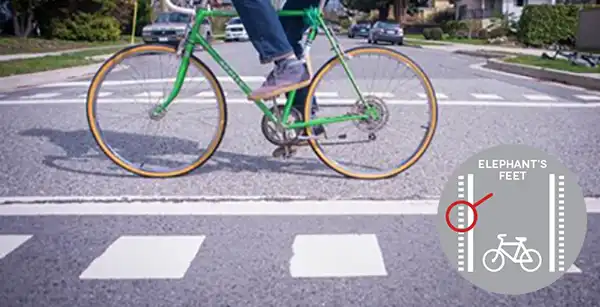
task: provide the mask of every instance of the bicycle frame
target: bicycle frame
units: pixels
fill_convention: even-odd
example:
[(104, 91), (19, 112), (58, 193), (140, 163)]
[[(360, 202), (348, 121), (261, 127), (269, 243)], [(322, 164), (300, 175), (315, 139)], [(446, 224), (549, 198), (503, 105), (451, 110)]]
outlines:
[[(195, 45), (200, 44), (210, 56), (232, 79), (245, 94), (249, 95), (252, 90), (241, 78), (237, 72), (231, 67), (199, 32), (200, 26), (205, 17), (236, 17), (239, 13), (228, 11), (197, 8), (194, 23), (185, 40), (179, 47), (181, 62), (173, 88), (171, 92), (164, 101), (155, 108), (154, 113), (158, 115), (168, 107), (179, 93), (184, 82)], [(322, 29), (335, 54), (338, 58), (361, 102), (364, 103), (364, 99), (346, 62), (344, 53), (336, 39), (326, 25), (319, 8), (309, 8), (304, 10), (278, 10), (278, 16), (303, 17), (307, 20), (311, 30), (305, 42), (305, 56), (309, 54), (312, 43), (316, 38), (318, 30)], [(291, 91), (284, 106), (281, 122), (262, 101), (253, 101), (269, 119), (287, 129), (296, 129), (319, 125), (352, 120), (367, 119), (372, 116), (378, 118), (377, 110), (367, 104), (366, 114), (358, 115), (345, 115), (319, 118), (301, 122), (287, 123), (296, 93), (296, 91)]]
[[(506, 255), (511, 261), (516, 262), (520, 259), (516, 258), (521, 254), (519, 253), (522, 249), (525, 253), (527, 250), (522, 242), (511, 242), (509, 243), (501, 242), (498, 247), (497, 250), (498, 250)], [(503, 250), (503, 246), (517, 246), (514, 256), (510, 255), (504, 248)], [(527, 257), (529, 258), (525, 263), (533, 261), (533, 260), (529, 254), (527, 252)]]

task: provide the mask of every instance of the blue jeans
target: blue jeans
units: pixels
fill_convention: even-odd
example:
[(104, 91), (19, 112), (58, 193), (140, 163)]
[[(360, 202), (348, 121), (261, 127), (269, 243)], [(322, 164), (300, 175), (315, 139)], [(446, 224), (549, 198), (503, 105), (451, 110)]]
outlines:
[[(270, 0), (232, 0), (234, 6), (247, 32), (251, 42), (259, 54), (259, 61), (264, 64), (288, 57), (293, 54), (301, 60), (304, 51), (301, 42), (304, 33), (308, 27), (305, 23), (303, 17), (279, 17)], [(285, 10), (301, 10), (312, 6), (315, 7), (319, 5), (320, 0), (287, 0), (282, 9)], [(294, 107), (303, 112), (304, 104), (308, 91), (308, 87), (296, 90), (296, 95), (294, 101)], [(313, 112), (316, 111), (317, 105), (316, 97), (312, 99), (313, 108)]]

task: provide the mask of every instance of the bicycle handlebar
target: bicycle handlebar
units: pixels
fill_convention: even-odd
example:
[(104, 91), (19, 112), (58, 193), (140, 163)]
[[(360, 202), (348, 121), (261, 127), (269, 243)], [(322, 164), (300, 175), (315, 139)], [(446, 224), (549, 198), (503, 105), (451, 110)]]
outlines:
[[(179, 12), (179, 13), (191, 15), (195, 15), (196, 11), (194, 8), (187, 8), (175, 5), (172, 1), (173, 0), (162, 0), (171, 11)], [(320, 0), (319, 9), (322, 10), (324, 9), (325, 3), (328, 0)], [(201, 0), (200, 5), (198, 6), (203, 7), (207, 6), (209, 0)]]

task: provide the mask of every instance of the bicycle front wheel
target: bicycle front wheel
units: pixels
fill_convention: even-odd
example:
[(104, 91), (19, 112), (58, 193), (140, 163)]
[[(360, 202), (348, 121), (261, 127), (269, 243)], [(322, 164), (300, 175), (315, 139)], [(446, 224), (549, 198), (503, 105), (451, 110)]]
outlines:
[(170, 94), (181, 60), (174, 47), (159, 45), (139, 45), (123, 49), (105, 62), (93, 78), (87, 96), (87, 116), (89, 127), (96, 142), (103, 153), (118, 166), (137, 175), (148, 177), (172, 177), (186, 174), (207, 162), (217, 149), (223, 137), (227, 120), (227, 112), (223, 91), (217, 79), (207, 66), (192, 55), (185, 80), (180, 92), (163, 113), (158, 116), (152, 112)]
[[(312, 127), (306, 130), (310, 146), (322, 162), (340, 174), (356, 179), (383, 179), (395, 176), (411, 167), (422, 157), (432, 141), (438, 120), (438, 110), (436, 96), (431, 82), (422, 69), (406, 55), (392, 49), (383, 47), (361, 46), (346, 51), (348, 58), (345, 62), (354, 78), (349, 78), (345, 68), (338, 57), (333, 57), (320, 68), (309, 87), (304, 112), (304, 118), (329, 118), (347, 115), (364, 115), (367, 109), (355, 90), (355, 84), (367, 104), (377, 111), (378, 116), (367, 119), (357, 119), (325, 124), (326, 139), (315, 139)], [(335, 91), (334, 99), (317, 98), (318, 112), (313, 116), (312, 98), (318, 88), (322, 92)]]

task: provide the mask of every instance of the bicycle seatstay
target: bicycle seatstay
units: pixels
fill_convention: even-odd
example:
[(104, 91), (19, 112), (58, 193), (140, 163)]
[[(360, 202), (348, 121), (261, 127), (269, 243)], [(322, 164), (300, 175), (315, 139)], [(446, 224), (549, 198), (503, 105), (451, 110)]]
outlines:
[[(197, 8), (194, 23), (183, 45), (181, 65), (178, 70), (177, 76), (172, 90), (164, 102), (157, 107), (156, 111), (160, 112), (167, 108), (169, 105), (179, 93), (186, 76), (191, 56), (193, 53), (196, 45), (201, 45), (209, 55), (233, 80), (247, 96), (253, 91), (239, 75), (220, 55), (211, 45), (206, 39), (199, 34), (199, 30), (204, 18), (211, 17), (233, 17), (238, 16), (237, 12), (218, 10), (210, 10), (203, 8)], [(327, 27), (321, 13), (320, 8), (309, 8), (305, 10), (282, 10), (278, 11), (278, 15), (283, 16), (292, 16), (305, 17), (311, 29), (305, 42), (306, 52), (308, 56), (312, 42), (316, 39), (318, 30), (319, 29), (323, 30), (335, 54), (339, 59), (362, 102), (362, 96), (349, 69), (344, 60), (343, 52), (332, 34)], [(287, 124), (287, 120), (290, 114), (296, 92), (292, 90), (289, 94), (284, 107), (283, 116), (281, 120), (284, 128), (291, 129), (301, 128), (323, 124), (368, 118), (368, 115), (344, 115), (333, 117), (326, 117)], [(280, 121), (271, 111), (264, 102), (259, 100), (254, 102), (269, 119), (276, 123)]]

